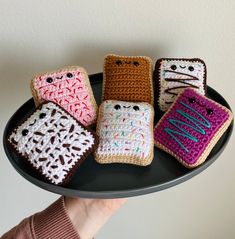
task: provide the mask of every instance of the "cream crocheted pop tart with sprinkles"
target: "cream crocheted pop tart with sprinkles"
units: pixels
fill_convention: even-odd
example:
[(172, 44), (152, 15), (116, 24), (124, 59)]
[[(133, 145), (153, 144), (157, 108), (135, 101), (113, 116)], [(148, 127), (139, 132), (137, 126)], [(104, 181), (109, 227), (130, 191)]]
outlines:
[(100, 163), (125, 163), (143, 166), (149, 165), (152, 161), (154, 155), (153, 152), (154, 148), (153, 135), (153, 127), (154, 111), (152, 106), (147, 103), (138, 103), (110, 100), (102, 102), (99, 111), (97, 126), (97, 133), (99, 137), (99, 145), (95, 154), (95, 160)]
[(189, 87), (195, 89), (199, 94), (205, 95), (206, 91), (206, 66), (204, 62), (200, 59), (196, 58), (186, 59), (188, 58), (160, 58), (156, 63), (154, 73), (155, 87), (156, 85), (155, 92), (155, 104), (158, 104), (159, 109), (164, 112), (169, 109), (170, 105), (174, 102), (178, 94), (184, 89)]
[(87, 73), (84, 68), (76, 66), (71, 66), (58, 70), (49, 72), (36, 76), (31, 82), (31, 88), (34, 99), (36, 106), (37, 106), (44, 102), (50, 101), (54, 102), (59, 105), (63, 108), (83, 124), (83, 125), (88, 126), (92, 124), (96, 123), (97, 117), (97, 109), (98, 109), (91, 87), (89, 79)]

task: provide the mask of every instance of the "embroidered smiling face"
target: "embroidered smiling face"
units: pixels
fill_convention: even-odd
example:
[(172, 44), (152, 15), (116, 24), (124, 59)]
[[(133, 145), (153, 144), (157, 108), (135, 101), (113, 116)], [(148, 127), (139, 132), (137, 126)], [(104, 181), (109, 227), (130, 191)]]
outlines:
[(157, 87), (159, 87), (158, 92), (159, 92), (158, 99), (158, 103), (159, 107), (162, 111), (166, 111), (174, 101), (178, 93), (182, 91), (182, 89), (190, 87), (194, 89), (201, 94), (205, 95), (206, 81), (206, 68), (205, 63), (201, 60), (196, 58), (194, 59), (178, 59), (164, 58), (157, 61), (155, 71), (155, 76), (158, 81)]
[(77, 119), (86, 126), (95, 123), (97, 116), (97, 106), (93, 95), (88, 77), (86, 72), (83, 68), (79, 67), (68, 67), (68, 68), (44, 74), (37, 77), (32, 80), (32, 90), (34, 98), (36, 105), (46, 101), (51, 101), (56, 103), (70, 113)]
[(119, 100), (137, 102), (147, 102), (151, 104), (153, 103), (152, 74), (152, 64), (150, 58), (146, 57), (136, 56), (125, 56), (109, 55), (105, 58), (104, 67), (103, 100)]
[(86, 154), (93, 149), (95, 142), (95, 136), (81, 125), (71, 116), (58, 106), (51, 102), (41, 105), (41, 109), (36, 110), (24, 123), (17, 127), (9, 137), (9, 141), (21, 156), (27, 159), (30, 164), (41, 173), (41, 175), (49, 181), (55, 184), (60, 184), (67, 180), (66, 178), (73, 167), (78, 163), (83, 160)]
[(157, 145), (174, 156), (187, 167), (194, 167), (202, 163), (206, 158), (215, 144), (231, 122), (232, 118), (231, 112), (226, 108), (211, 100), (210, 100), (193, 90), (188, 88), (178, 97), (171, 109), (167, 111), (154, 130), (154, 138)]
[(113, 101), (109, 100), (102, 103), (100, 110), (97, 129), (97, 133), (99, 136), (99, 146), (96, 155), (96, 160), (101, 163), (110, 162), (129, 163), (141, 165), (147, 165), (152, 161), (153, 153), (153, 138), (152, 131), (153, 117), (154, 113), (151, 105), (147, 103), (135, 103), (119, 101)]

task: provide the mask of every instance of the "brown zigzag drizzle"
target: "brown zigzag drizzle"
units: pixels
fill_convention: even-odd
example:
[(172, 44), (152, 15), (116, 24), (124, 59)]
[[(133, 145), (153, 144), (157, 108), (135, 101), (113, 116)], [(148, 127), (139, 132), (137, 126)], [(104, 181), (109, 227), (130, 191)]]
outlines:
[[(173, 91), (177, 89), (182, 89), (190, 87), (197, 89), (200, 87), (194, 85), (194, 84), (185, 81), (198, 81), (199, 79), (197, 77), (184, 73), (168, 70), (163, 71), (166, 73), (167, 72), (173, 73), (177, 75), (182, 75), (187, 76), (192, 78), (177, 79), (175, 78), (165, 78), (165, 81), (170, 82), (177, 82), (182, 85), (176, 87), (172, 87), (165, 90), (164, 92), (171, 95), (177, 96), (178, 94)], [(169, 104), (173, 103), (173, 101), (167, 101), (164, 103)]]

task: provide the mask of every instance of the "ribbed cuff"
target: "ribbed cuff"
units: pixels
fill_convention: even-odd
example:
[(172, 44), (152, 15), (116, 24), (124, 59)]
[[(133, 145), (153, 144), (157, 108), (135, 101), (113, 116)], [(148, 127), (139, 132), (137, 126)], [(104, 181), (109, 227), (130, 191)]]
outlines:
[(64, 202), (64, 197), (61, 197), (51, 205), (43, 211), (34, 215), (32, 219), (33, 226), (35, 237), (38, 239), (50, 239), (54, 238), (59, 239), (80, 239), (80, 238), (72, 223), (67, 214)]

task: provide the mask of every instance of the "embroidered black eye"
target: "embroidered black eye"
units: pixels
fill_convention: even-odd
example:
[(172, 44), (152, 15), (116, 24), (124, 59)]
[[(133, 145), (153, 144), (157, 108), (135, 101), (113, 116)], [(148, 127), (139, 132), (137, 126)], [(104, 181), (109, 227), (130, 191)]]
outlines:
[(172, 70), (176, 70), (177, 68), (177, 66), (176, 65), (172, 65), (171, 68)]
[(115, 63), (119, 66), (123, 63), (122, 62), (121, 60), (117, 60)]
[(30, 132), (26, 129), (25, 129), (23, 130), (22, 131), (22, 135), (25, 136)]
[(46, 114), (44, 113), (40, 113), (39, 118), (41, 119), (45, 118)]
[(139, 66), (139, 62), (137, 61), (135, 61), (133, 62), (134, 66)]
[(65, 75), (69, 78), (72, 78), (73, 76), (73, 74), (72, 73), (68, 73)]
[(46, 80), (48, 83), (52, 83), (53, 81), (54, 80), (50, 77), (49, 76)]
[(193, 66), (189, 66), (188, 69), (190, 71), (194, 71), (194, 67)]
[(206, 109), (208, 115), (212, 115), (213, 113), (213, 109), (208, 109), (210, 108)]
[(188, 101), (191, 103), (195, 103), (196, 102), (195, 98), (188, 98)]
[(133, 108), (136, 112), (137, 110), (138, 112), (139, 108), (138, 106), (134, 106)]
[(117, 110), (118, 110), (122, 107), (120, 105), (116, 105), (113, 107)]

